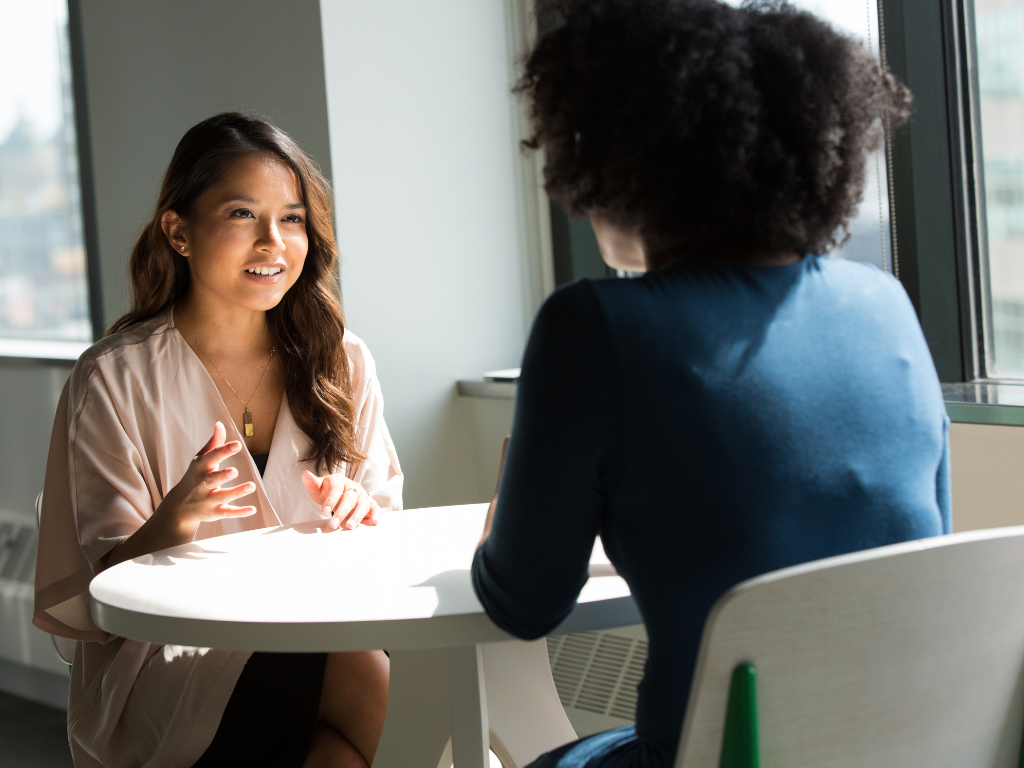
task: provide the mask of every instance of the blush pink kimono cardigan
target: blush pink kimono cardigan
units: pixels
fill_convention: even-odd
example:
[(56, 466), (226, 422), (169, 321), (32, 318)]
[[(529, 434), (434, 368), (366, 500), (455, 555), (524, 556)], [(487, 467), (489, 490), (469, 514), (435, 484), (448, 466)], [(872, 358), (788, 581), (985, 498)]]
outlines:
[[(36, 570), (34, 623), (42, 630), (75, 641), (68, 713), (69, 740), (76, 768), (154, 768), (191, 766), (211, 743), (236, 682), (250, 653), (150, 644), (109, 635), (92, 623), (87, 590), (103, 556), (145, 523), (166, 494), (183, 476), (196, 452), (207, 442), (218, 419), (228, 428), (228, 440), (241, 439), (210, 375), (174, 326), (169, 311), (96, 343), (78, 360), (60, 400), (51, 438), (45, 479)], [(286, 398), (282, 403), (263, 480), (246, 451), (221, 464), (238, 468), (237, 482), (256, 481), (257, 493), (237, 503), (254, 504), (259, 511), (252, 517), (201, 524), (196, 539), (321, 518), (300, 479), (302, 469), (315, 469), (302, 459), (310, 443), (294, 422)], [(360, 451), (368, 458), (356, 465), (338, 468), (365, 488), (383, 510), (400, 510), (403, 475), (383, 417), (383, 400), (370, 353), (360, 340), (347, 331), (343, 340), (349, 357)]]

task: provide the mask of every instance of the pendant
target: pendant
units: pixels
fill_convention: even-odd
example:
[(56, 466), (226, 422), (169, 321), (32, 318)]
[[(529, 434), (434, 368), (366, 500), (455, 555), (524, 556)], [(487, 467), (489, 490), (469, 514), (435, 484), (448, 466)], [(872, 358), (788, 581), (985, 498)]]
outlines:
[(250, 413), (247, 408), (243, 415), (244, 433), (246, 437), (252, 437), (254, 434), (254, 430), (251, 413)]

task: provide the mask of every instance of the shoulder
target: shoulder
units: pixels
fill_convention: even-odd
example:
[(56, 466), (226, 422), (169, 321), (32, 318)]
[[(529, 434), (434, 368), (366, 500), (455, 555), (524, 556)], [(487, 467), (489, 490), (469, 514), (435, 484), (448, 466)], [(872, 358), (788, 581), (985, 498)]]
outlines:
[(86, 350), (78, 359), (71, 374), (71, 393), (84, 392), (97, 380), (97, 374), (119, 370), (144, 370), (167, 342), (171, 332), (176, 333), (168, 312), (163, 312), (153, 318), (101, 339)]
[(521, 388), (529, 370), (531, 375), (543, 370), (545, 376), (564, 377), (590, 376), (593, 369), (607, 361), (613, 341), (606, 303), (602, 296), (604, 280), (581, 279), (558, 289), (549, 296), (538, 312), (530, 334), (523, 360), (523, 373), (520, 379)]
[(892, 275), (872, 264), (850, 261), (841, 257), (812, 257), (808, 264), (808, 271), (826, 290), (818, 296), (833, 309), (845, 315), (852, 314), (870, 321), (886, 324), (890, 333), (901, 332), (910, 334), (916, 338), (920, 333), (920, 326), (916, 311), (902, 283)]
[(353, 391), (358, 391), (376, 379), (376, 371), (375, 362), (367, 345), (362, 339), (346, 328), (343, 338), (343, 343), (350, 367), (350, 377)]
[(808, 261), (808, 269), (819, 274), (827, 281), (842, 287), (844, 292), (857, 293), (877, 294), (909, 300), (901, 283), (891, 274), (870, 263), (851, 261), (843, 257), (827, 256), (811, 256)]
[(608, 280), (581, 279), (557, 288), (543, 303), (537, 315), (534, 325), (534, 333), (588, 327), (604, 314), (604, 300), (609, 293), (614, 294), (614, 288), (610, 283), (626, 281)]

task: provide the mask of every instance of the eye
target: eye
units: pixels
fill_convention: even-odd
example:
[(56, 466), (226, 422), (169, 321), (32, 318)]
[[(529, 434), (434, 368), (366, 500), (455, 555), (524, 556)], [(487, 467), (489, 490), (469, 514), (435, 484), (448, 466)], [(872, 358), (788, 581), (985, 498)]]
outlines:
[(229, 216), (237, 218), (255, 218), (255, 216), (250, 209), (236, 209), (230, 212)]
[(303, 224), (304, 220), (302, 216), (298, 214), (290, 214), (283, 217), (282, 221), (289, 223)]

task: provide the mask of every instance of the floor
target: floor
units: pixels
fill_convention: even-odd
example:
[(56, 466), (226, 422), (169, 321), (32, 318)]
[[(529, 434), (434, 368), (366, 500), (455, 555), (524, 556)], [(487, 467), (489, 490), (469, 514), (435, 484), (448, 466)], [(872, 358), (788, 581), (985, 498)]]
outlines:
[(0, 692), (0, 765), (4, 768), (72, 768), (73, 764), (67, 743), (66, 724), (66, 715), (64, 711), (31, 702)]

